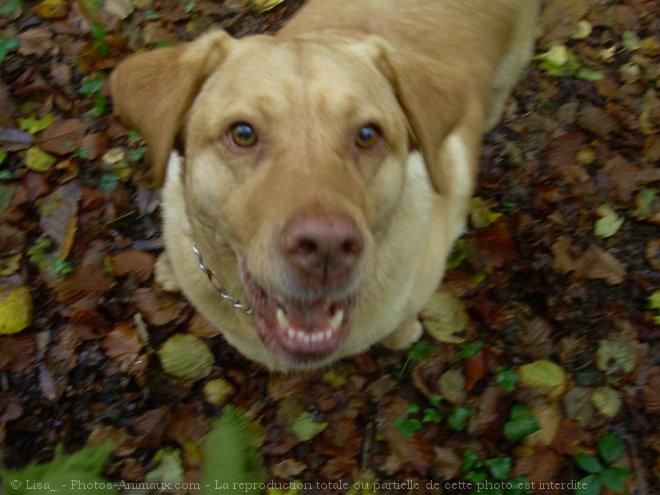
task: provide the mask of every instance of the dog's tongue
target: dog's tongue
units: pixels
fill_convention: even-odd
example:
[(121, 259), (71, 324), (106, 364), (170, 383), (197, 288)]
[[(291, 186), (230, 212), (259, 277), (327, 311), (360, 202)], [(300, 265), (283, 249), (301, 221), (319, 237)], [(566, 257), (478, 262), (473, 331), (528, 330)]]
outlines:
[(329, 321), (330, 317), (328, 305), (323, 301), (318, 301), (313, 303), (297, 304), (286, 304), (281, 307), (284, 311), (290, 327), (302, 330), (308, 332), (313, 332), (316, 330), (329, 328)]

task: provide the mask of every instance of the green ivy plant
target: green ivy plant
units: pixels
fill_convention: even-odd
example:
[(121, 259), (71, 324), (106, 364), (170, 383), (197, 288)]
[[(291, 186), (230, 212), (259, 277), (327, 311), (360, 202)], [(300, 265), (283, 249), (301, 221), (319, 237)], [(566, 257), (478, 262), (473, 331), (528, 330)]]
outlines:
[(618, 437), (614, 434), (610, 433), (599, 438), (596, 445), (597, 449), (597, 455), (583, 453), (579, 453), (574, 456), (575, 462), (581, 469), (589, 474), (581, 480), (583, 486), (574, 493), (581, 495), (598, 495), (602, 487), (606, 487), (618, 493), (622, 493), (624, 489), (623, 484), (626, 478), (631, 477), (631, 472), (627, 469), (616, 466), (611, 466), (611, 463), (622, 456), (625, 451), (622, 443)]
[(467, 450), (464, 454), (461, 464), (460, 470), (467, 481), (471, 482), (472, 486), (471, 494), (510, 495), (521, 495), (533, 493), (532, 486), (523, 475), (510, 477), (512, 468), (512, 461), (509, 456), (505, 456), (488, 459), (484, 461), (481, 460), (474, 450)]

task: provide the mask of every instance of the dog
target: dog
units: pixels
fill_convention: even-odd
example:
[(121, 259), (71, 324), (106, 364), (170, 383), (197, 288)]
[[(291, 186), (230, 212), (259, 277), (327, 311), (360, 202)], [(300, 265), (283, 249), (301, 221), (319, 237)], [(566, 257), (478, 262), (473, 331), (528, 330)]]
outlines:
[(217, 29), (194, 41), (134, 55), (118, 64), (110, 80), (115, 112), (143, 135), (149, 147), (153, 183), (161, 185), (166, 256), (157, 264), (157, 278), (168, 290), (180, 289), (197, 309), (244, 355), (274, 371), (310, 370), (363, 351), (379, 342), (392, 349), (403, 349), (419, 339), (423, 331), (417, 316), (442, 278), (450, 248), (465, 228), (469, 202), (474, 190), (482, 134), (499, 122), (508, 96), (532, 54), (537, 0), (311, 0), (275, 35), (253, 35), (238, 40)]

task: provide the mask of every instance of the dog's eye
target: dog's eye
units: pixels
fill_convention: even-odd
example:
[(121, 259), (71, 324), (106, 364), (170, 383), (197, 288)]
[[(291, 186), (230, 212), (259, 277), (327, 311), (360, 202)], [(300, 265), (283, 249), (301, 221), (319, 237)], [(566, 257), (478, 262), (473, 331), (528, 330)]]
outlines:
[(368, 149), (374, 146), (379, 140), (381, 136), (380, 130), (374, 125), (368, 124), (359, 128), (355, 137), (355, 142), (357, 146), (363, 149)]
[(232, 126), (230, 130), (230, 135), (232, 140), (235, 145), (242, 147), (250, 147), (255, 145), (257, 141), (257, 136), (256, 132), (253, 127), (249, 124), (245, 123), (237, 123)]

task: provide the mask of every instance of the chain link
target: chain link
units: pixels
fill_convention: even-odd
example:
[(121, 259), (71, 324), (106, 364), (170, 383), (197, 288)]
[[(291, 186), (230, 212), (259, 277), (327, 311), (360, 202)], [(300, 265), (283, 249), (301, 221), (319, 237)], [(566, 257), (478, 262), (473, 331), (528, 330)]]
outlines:
[(244, 304), (238, 299), (234, 297), (223, 288), (217, 285), (213, 278), (217, 278), (214, 272), (209, 268), (205, 264), (201, 253), (195, 243), (192, 244), (192, 249), (198, 259), (198, 265), (201, 271), (208, 277), (209, 281), (218, 294), (220, 298), (230, 303), (235, 308), (241, 310), (245, 315), (253, 315), (253, 308)]

